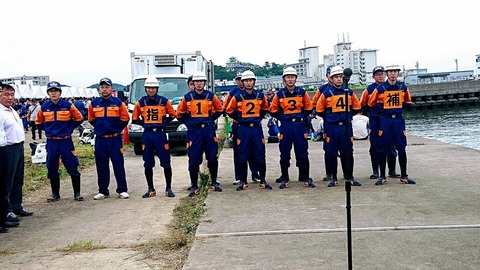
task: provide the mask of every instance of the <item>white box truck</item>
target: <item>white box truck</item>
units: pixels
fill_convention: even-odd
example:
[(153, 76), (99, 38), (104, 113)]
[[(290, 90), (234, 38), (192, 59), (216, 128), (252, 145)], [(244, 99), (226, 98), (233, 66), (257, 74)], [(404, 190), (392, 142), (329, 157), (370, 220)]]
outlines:
[[(144, 85), (145, 80), (148, 75), (155, 75), (159, 82), (159, 94), (168, 98), (176, 110), (178, 104), (181, 99), (189, 90), (187, 83), (188, 77), (196, 71), (201, 71), (205, 73), (207, 77), (207, 89), (214, 92), (214, 64), (203, 56), (199, 50), (192, 52), (162, 53), (141, 54), (133, 52), (130, 53), (131, 63), (132, 83), (127, 87), (128, 104), (129, 112), (132, 112), (135, 104), (142, 96), (146, 95)], [(167, 126), (166, 130), (169, 141), (169, 148), (172, 153), (186, 152), (186, 126), (175, 119)], [(130, 142), (134, 144), (134, 152), (138, 155), (142, 155), (142, 148), (141, 139), (143, 131), (142, 127), (134, 124), (130, 124), (128, 129)]]

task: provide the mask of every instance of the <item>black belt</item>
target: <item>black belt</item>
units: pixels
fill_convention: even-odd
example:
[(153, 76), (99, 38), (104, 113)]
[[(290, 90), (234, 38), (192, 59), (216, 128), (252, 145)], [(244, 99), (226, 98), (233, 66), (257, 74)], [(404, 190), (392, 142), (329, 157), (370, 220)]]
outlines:
[(99, 137), (106, 138), (112, 138), (117, 136), (121, 134), (119, 133), (115, 133), (111, 134), (99, 135)]
[(15, 146), (22, 145), (25, 143), (23, 142), (18, 142), (20, 143), (16, 143), (9, 145), (6, 146)]
[(47, 136), (47, 139), (58, 140), (66, 139), (71, 138), (71, 135), (66, 135), (68, 136)]
[(386, 115), (387, 118), (403, 118), (403, 114), (393, 114), (391, 115)]
[(241, 126), (256, 127), (260, 126), (260, 123), (240, 123)]
[(164, 130), (164, 128), (162, 127), (159, 127), (155, 128), (145, 128), (145, 131), (152, 132), (163, 132)]
[(302, 122), (306, 119), (302, 118), (288, 118), (286, 119), (281, 119), (280, 121), (295, 122)]

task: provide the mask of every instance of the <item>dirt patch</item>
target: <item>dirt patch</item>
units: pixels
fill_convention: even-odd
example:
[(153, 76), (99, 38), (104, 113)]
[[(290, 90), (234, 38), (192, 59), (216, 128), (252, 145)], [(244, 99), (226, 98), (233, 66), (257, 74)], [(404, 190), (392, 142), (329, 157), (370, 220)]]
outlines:
[[(51, 194), (49, 185), (43, 187), (24, 198), (24, 208), (34, 212), (34, 216), (21, 218), (21, 225), (0, 236), (0, 269), (66, 269), (70, 268), (81, 269), (163, 269), (168, 261), (170, 266), (181, 265), (188, 254), (189, 245), (178, 249), (172, 249), (168, 242), (173, 213), (181, 198), (188, 197), (187, 187), (189, 183), (186, 156), (172, 156), (173, 178), (172, 188), (177, 197), (171, 198), (164, 197), (165, 184), (162, 167), (154, 167), (154, 181), (158, 196), (146, 199), (140, 197), (146, 190), (142, 157), (134, 155), (132, 148), (125, 153), (125, 163), (130, 199), (120, 199), (115, 192), (116, 182), (111, 168), (110, 198), (99, 201), (93, 200), (93, 196), (97, 194), (97, 180), (95, 166), (82, 172), (82, 192), (86, 201), (76, 202), (73, 198), (73, 190), (69, 179), (61, 180), (61, 200), (54, 203), (47, 203), (46, 198)], [(70, 252), (65, 251), (68, 246), (86, 242), (101, 247), (90, 250)]]

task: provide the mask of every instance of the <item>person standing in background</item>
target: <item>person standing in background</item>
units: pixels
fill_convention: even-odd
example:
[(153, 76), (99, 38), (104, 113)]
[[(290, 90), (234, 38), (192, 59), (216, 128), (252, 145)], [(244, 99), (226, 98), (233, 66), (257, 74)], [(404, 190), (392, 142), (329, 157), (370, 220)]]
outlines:
[[(331, 69), (334, 65), (329, 65), (326, 69), (326, 77), (327, 83), (323, 84), (319, 88), (315, 93), (314, 97), (312, 99), (312, 103), (313, 107), (312, 114), (316, 116), (316, 105), (320, 96), (327, 88), (333, 84), (333, 81), (330, 76)], [(325, 167), (326, 173), (325, 177), (323, 177), (323, 181), (331, 181), (332, 177), (332, 173), (328, 171), (327, 160), (326, 146), (326, 142), (327, 141), (323, 140), (324, 160)], [(321, 121), (322, 125), (321, 132), (322, 130), (322, 137), (325, 130), (324, 120), (322, 117)], [(318, 125), (317, 130), (320, 130), (319, 126)], [(318, 131), (317, 132), (318, 135)]]
[(42, 129), (39, 128), (41, 127), (37, 127), (35, 122), (36, 120), (37, 114), (40, 109), (40, 104), (38, 104), (37, 100), (33, 99), (31, 105), (29, 106), (28, 111), (27, 118), (29, 119), (32, 135), (32, 139), (35, 140), (36, 140), (36, 132), (38, 129), (38, 135), (39, 139), (42, 139)]

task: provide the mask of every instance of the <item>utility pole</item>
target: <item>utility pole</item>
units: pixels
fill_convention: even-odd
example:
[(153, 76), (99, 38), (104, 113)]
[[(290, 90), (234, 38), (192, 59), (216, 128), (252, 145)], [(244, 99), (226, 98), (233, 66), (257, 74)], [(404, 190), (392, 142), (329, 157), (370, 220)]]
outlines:
[(458, 71), (458, 59), (456, 58), (454, 59), (456, 67), (456, 71)]

